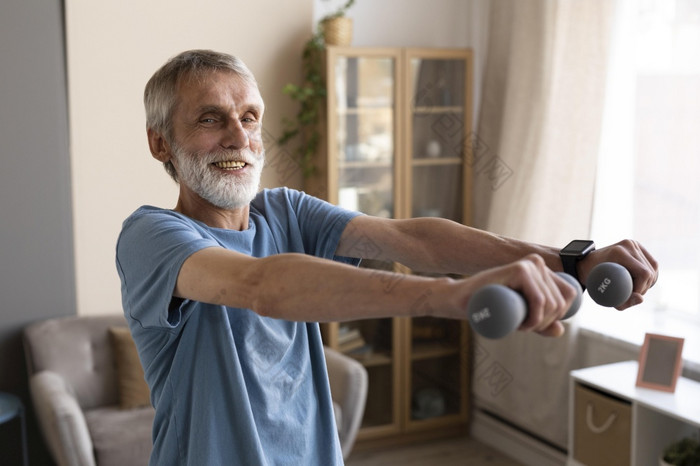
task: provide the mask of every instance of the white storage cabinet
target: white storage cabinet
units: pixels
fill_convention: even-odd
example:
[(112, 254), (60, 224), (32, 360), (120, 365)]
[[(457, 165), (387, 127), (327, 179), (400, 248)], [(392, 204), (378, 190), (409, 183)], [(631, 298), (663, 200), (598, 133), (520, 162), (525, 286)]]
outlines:
[[(683, 377), (678, 379), (675, 394), (636, 386), (638, 363), (634, 360), (571, 371), (570, 378), (568, 459), (567, 465), (572, 466), (584, 464), (580, 457), (596, 457), (586, 466), (596, 466), (592, 461), (602, 464), (611, 461), (610, 454), (625, 454), (621, 451), (613, 452), (609, 448), (629, 448), (628, 458), (632, 466), (657, 466), (663, 448), (675, 440), (688, 436), (697, 436), (700, 429), (700, 383)], [(625, 435), (625, 411), (629, 413), (628, 430)], [(579, 415), (576, 415), (577, 395), (579, 399)], [(611, 436), (615, 436), (615, 442), (609, 442)], [(580, 410), (582, 401), (584, 409)]]

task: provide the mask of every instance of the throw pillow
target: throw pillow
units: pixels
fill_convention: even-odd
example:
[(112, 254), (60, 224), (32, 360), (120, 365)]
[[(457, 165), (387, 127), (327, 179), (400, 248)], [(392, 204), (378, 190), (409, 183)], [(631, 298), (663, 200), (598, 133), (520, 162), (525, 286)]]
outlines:
[(150, 405), (150, 392), (144, 378), (144, 372), (140, 362), (135, 344), (128, 328), (126, 327), (111, 327), (109, 330), (110, 338), (117, 368), (120, 404), (120, 409), (132, 409)]

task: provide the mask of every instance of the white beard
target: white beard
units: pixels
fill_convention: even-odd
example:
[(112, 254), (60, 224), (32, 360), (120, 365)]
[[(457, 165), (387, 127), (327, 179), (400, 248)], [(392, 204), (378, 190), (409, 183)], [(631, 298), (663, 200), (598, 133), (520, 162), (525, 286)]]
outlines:
[[(172, 149), (178, 171), (179, 182), (186, 185), (201, 197), (213, 205), (220, 208), (230, 210), (238, 209), (249, 205), (258, 192), (265, 158), (264, 149), (257, 153), (247, 149), (240, 151), (233, 151), (201, 152), (190, 153), (180, 148), (177, 144), (173, 144)], [(232, 177), (226, 176), (211, 166), (212, 163), (225, 160), (241, 160), (247, 163), (246, 170), (248, 170), (245, 177)]]

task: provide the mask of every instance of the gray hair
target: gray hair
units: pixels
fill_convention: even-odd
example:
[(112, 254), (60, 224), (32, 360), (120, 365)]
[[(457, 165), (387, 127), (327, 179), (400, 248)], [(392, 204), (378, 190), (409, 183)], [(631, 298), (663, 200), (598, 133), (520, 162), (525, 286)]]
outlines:
[[(155, 72), (146, 85), (144, 92), (144, 102), (146, 114), (146, 124), (148, 128), (160, 134), (172, 145), (174, 142), (173, 138), (172, 115), (177, 103), (177, 85), (182, 78), (197, 79), (217, 71), (229, 71), (249, 82), (257, 86), (257, 83), (253, 74), (241, 60), (231, 55), (208, 50), (189, 50), (181, 53), (167, 61), (162, 67)], [(173, 165), (169, 161), (164, 163), (164, 167), (167, 173), (177, 182), (177, 175)]]

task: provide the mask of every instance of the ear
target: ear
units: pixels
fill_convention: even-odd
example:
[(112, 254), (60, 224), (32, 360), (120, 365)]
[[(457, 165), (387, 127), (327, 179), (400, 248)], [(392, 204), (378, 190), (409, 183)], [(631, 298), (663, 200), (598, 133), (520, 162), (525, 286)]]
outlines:
[(151, 128), (147, 128), (147, 133), (149, 148), (153, 157), (157, 160), (164, 163), (170, 161), (172, 154), (170, 146), (162, 134), (157, 132)]

